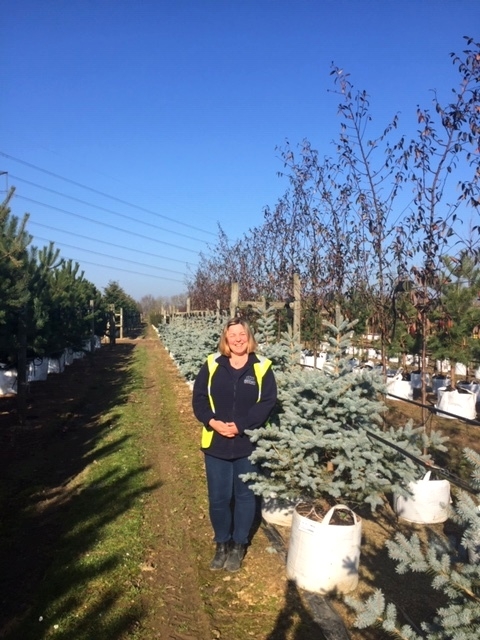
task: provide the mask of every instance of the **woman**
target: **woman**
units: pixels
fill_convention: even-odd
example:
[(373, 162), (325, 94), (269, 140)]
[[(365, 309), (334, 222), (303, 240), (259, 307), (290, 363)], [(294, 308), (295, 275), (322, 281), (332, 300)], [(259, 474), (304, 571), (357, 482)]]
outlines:
[(255, 354), (256, 344), (253, 334), (247, 322), (239, 317), (228, 321), (222, 332), (219, 343), (219, 353), (211, 354), (198, 373), (193, 390), (193, 410), (196, 417), (203, 425), (201, 447), (204, 453), (209, 501), (209, 511), (217, 549), (209, 568), (214, 570), (225, 569), (229, 571), (238, 571), (242, 564), (256, 512), (256, 497), (247, 484), (238, 477), (255, 469), (249, 459), (254, 447), (245, 431), (264, 426), (275, 404), (277, 395), (276, 384), (270, 360)]

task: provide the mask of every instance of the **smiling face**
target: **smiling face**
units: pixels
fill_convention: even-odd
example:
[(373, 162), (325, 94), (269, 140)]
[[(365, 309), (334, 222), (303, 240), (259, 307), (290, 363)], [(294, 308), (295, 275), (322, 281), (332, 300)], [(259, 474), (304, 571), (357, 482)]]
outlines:
[(248, 337), (247, 332), (244, 327), (240, 324), (229, 326), (226, 333), (226, 339), (227, 343), (232, 355), (237, 356), (241, 356), (246, 354), (248, 349)]
[(218, 347), (219, 352), (228, 357), (234, 356), (237, 358), (246, 354), (254, 353), (257, 347), (257, 344), (251, 329), (247, 321), (242, 318), (232, 318), (224, 327), (221, 334)]

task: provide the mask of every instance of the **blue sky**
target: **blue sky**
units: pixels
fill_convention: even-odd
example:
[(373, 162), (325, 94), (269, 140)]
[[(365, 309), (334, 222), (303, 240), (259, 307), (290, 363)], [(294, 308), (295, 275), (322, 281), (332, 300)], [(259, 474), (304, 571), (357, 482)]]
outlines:
[(232, 240), (262, 223), (264, 206), (273, 206), (288, 185), (276, 175), (282, 168), (277, 149), (287, 139), (294, 145), (306, 137), (323, 156), (329, 154), (340, 123), (330, 73), (332, 61), (350, 73), (354, 86), (370, 93), (375, 126), (380, 132), (396, 112), (400, 114), (400, 132), (414, 132), (416, 105), (431, 106), (432, 88), (447, 100), (459, 79), (448, 54), (464, 49), (463, 35), (478, 38), (480, 0), (76, 0), (3, 0), (1, 25), (0, 170), (0, 190), (17, 187), (11, 210), (17, 216), (30, 213), (28, 228), (40, 248), (53, 240), (63, 256), (78, 261), (87, 279), (102, 289), (113, 279), (138, 301), (143, 295), (170, 296), (184, 291), (184, 275), (215, 240), (219, 223)]

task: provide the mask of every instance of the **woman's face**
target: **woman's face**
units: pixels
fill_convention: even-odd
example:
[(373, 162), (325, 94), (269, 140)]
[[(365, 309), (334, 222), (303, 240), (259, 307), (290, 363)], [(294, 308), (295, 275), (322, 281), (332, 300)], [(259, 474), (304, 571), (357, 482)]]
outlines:
[(246, 331), (244, 327), (240, 324), (236, 325), (233, 325), (228, 328), (226, 333), (226, 337), (227, 343), (232, 355), (240, 356), (246, 354), (248, 349), (248, 336)]

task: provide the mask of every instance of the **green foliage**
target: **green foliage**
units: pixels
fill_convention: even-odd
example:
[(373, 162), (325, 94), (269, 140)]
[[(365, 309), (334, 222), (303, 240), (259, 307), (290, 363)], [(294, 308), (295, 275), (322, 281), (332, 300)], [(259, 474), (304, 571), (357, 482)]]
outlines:
[(114, 281), (110, 281), (104, 291), (103, 297), (105, 305), (112, 305), (116, 310), (122, 308), (126, 312), (134, 311), (135, 312), (139, 312), (139, 307), (138, 303), (121, 288), (118, 282)]
[(467, 365), (480, 355), (480, 346), (473, 336), (473, 331), (480, 323), (480, 306), (475, 304), (480, 290), (480, 270), (473, 260), (471, 255), (466, 252), (462, 252), (458, 259), (448, 257), (444, 257), (445, 272), (442, 279), (441, 296), (433, 317), (436, 324), (436, 329), (429, 341), (429, 345), (434, 357), (441, 360), (446, 359)]
[[(30, 281), (30, 298), (28, 307), (29, 335), (28, 345), (33, 356), (57, 353), (67, 348), (81, 349), (84, 341), (90, 338), (92, 331), (92, 310), (89, 303), (92, 299), (97, 315), (101, 317), (101, 296), (94, 285), (85, 280), (76, 262), (60, 260), (59, 249), (55, 250), (52, 243), (37, 253), (37, 266)], [(100, 331), (96, 335), (103, 335)]]
[(163, 319), (163, 315), (159, 312), (153, 312), (149, 315), (148, 320), (149, 324), (153, 325), (153, 326), (157, 327), (162, 323)]
[(378, 589), (366, 602), (361, 602), (352, 597), (347, 597), (346, 601), (357, 613), (355, 625), (359, 628), (380, 627), (396, 638), (415, 640), (477, 640), (480, 626), (480, 512), (478, 503), (480, 499), (480, 455), (470, 449), (465, 449), (464, 454), (472, 469), (472, 484), (478, 494), (474, 497), (465, 492), (460, 492), (454, 505), (454, 519), (463, 530), (463, 557), (459, 556), (462, 550), (453, 545), (452, 541), (432, 532), (427, 545), (423, 546), (415, 533), (409, 538), (398, 532), (393, 541), (387, 541), (388, 555), (398, 563), (397, 570), (400, 575), (410, 572), (425, 573), (432, 576), (432, 587), (443, 594), (446, 603), (438, 609), (433, 620), (421, 622), (421, 631), (401, 622), (399, 613), (394, 605), (386, 602), (383, 593)]
[[(20, 348), (26, 348), (28, 357), (57, 354), (67, 348), (81, 349), (84, 341), (90, 337), (93, 329), (97, 335), (102, 335), (105, 327), (105, 308), (101, 295), (93, 284), (85, 280), (76, 263), (62, 259), (52, 243), (41, 249), (30, 246), (32, 239), (26, 229), (28, 214), (21, 221), (11, 214), (9, 204), (14, 192), (12, 189), (5, 201), (0, 205), (0, 361), (16, 367)], [(94, 309), (89, 305), (93, 300)]]
[(397, 285), (392, 295), (391, 303), (392, 311), (392, 329), (387, 350), (388, 356), (397, 356), (400, 354), (418, 354), (421, 349), (419, 338), (420, 335), (416, 328), (418, 313), (411, 300), (410, 291), (410, 283), (400, 280)]
[(257, 331), (255, 335), (261, 353), (272, 360), (274, 367), (276, 371), (283, 371), (291, 368), (297, 366), (300, 360), (300, 346), (298, 336), (294, 336), (291, 325), (287, 324), (286, 329), (278, 335), (279, 323), (278, 312), (275, 308), (271, 307), (264, 310), (258, 310), (257, 327)]
[(177, 316), (168, 324), (162, 324), (158, 326), (159, 336), (165, 346), (169, 351), (171, 356), (175, 361), (180, 371), (187, 381), (193, 381), (208, 355), (217, 350), (221, 331), (223, 326), (215, 316), (203, 317), (191, 317)]
[(257, 329), (255, 336), (258, 343), (265, 347), (276, 342), (276, 309), (273, 307), (269, 307), (263, 311), (259, 309), (257, 310), (258, 316), (256, 323)]
[(0, 205), (0, 359), (7, 362), (12, 360), (11, 354), (17, 345), (15, 338), (17, 331), (19, 315), (29, 300), (29, 281), (32, 270), (32, 264), (31, 255), (28, 249), (31, 239), (26, 229), (28, 215), (25, 215), (21, 221), (11, 214), (9, 204), (14, 194), (13, 188), (5, 200)]
[(415, 478), (415, 468), (412, 462), (370, 435), (377, 434), (419, 456), (424, 443), (421, 430), (414, 429), (409, 425), (386, 433), (381, 430), (382, 414), (386, 408), (379, 396), (384, 392), (384, 384), (378, 373), (366, 369), (353, 370), (345, 354), (351, 342), (354, 323), (338, 319), (336, 324), (324, 323), (328, 331), (329, 359), (322, 370), (300, 369), (297, 361), (286, 367), (287, 360), (282, 360), (282, 369), (275, 369), (278, 388), (278, 409), (266, 427), (252, 431), (249, 435), (257, 445), (251, 459), (260, 465), (260, 472), (248, 476), (256, 493), (267, 497), (274, 493), (278, 498), (315, 499), (323, 495), (337, 500), (368, 503), (373, 510), (382, 503), (387, 492), (395, 491), (405, 494), (405, 486)]

